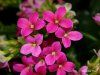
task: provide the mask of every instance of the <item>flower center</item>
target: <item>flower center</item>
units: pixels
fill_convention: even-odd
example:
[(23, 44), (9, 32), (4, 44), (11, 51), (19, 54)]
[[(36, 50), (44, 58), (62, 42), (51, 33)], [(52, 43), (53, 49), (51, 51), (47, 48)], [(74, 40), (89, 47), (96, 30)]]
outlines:
[(63, 67), (61, 66), (63, 65), (59, 65), (59, 68)]
[(67, 37), (68, 35), (69, 34), (65, 34), (64, 37)]
[(37, 44), (33, 43), (32, 46), (35, 47), (36, 45)]
[(56, 55), (56, 52), (52, 52), (52, 55)]
[(30, 25), (30, 28), (33, 29), (34, 29), (34, 25)]
[(55, 20), (55, 24), (58, 24), (60, 22), (57, 20)]

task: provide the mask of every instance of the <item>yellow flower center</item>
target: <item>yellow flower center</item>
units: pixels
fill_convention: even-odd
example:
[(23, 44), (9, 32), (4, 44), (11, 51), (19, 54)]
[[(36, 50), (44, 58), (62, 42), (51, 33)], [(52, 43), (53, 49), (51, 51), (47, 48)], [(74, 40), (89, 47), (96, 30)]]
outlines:
[(55, 20), (55, 24), (58, 24), (60, 22), (57, 20)]
[(56, 52), (52, 52), (52, 55), (56, 55)]
[(65, 34), (64, 37), (67, 37), (68, 35), (69, 34)]
[(30, 25), (30, 28), (33, 29), (34, 29), (34, 25)]
[(35, 47), (36, 45), (37, 44), (33, 43), (32, 46)]
[(59, 65), (59, 68), (63, 67), (61, 66), (63, 65)]

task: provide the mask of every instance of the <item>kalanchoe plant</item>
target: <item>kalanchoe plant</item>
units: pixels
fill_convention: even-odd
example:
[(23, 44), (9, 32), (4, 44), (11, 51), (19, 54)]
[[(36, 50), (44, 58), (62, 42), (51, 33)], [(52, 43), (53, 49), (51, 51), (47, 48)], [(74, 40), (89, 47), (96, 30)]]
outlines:
[[(67, 56), (63, 51), (62, 49), (66, 49), (70, 47), (71, 47), (71, 40), (73, 41), (77, 41), (82, 39), (83, 36), (82, 35), (79, 31), (74, 30), (74, 24), (73, 19), (75, 15), (73, 15), (70, 17), (66, 16), (69, 12), (71, 9), (71, 5), (70, 7), (67, 11), (67, 8), (64, 6), (60, 6), (55, 10), (55, 14), (54, 11), (48, 10), (43, 11), (42, 16), (37, 12), (35, 11), (30, 14), (29, 17), (23, 18), (19, 18), (17, 24), (18, 28), (20, 28), (20, 33), (22, 37), (23, 37), (25, 42), (20, 49), (20, 53), (22, 54), (22, 60), (23, 64), (14, 64), (13, 69), (18, 72), (20, 72), (20, 75), (47, 75), (49, 70), (49, 72), (57, 72), (56, 75), (67, 75), (65, 74), (72, 75), (70, 74), (75, 75), (79, 74), (81, 75), (86, 75), (87, 71), (87, 67), (86, 66), (81, 68), (78, 73), (76, 70), (74, 62), (70, 61), (67, 57)], [(83, 73), (81, 74), (82, 71), (86, 72), (83, 74)], [(52, 38), (49, 38), (50, 37)]]

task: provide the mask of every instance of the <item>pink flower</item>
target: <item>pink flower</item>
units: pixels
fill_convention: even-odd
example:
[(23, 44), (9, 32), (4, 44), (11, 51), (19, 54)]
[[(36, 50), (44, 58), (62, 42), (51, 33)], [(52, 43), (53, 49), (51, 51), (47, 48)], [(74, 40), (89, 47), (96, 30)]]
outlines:
[(21, 32), (22, 36), (27, 36), (31, 34), (34, 30), (39, 30), (44, 27), (45, 23), (42, 19), (39, 19), (39, 16), (37, 12), (33, 12), (35, 13), (33, 14), (29, 17), (29, 20), (25, 18), (21, 18), (18, 20), (18, 24), (17, 24), (20, 29), (21, 27)]
[(99, 26), (100, 24), (100, 13), (97, 13), (93, 18), (96, 22)]
[(62, 55), (57, 61), (57, 63), (50, 66), (49, 65), (49, 70), (50, 72), (54, 72), (57, 71), (57, 75), (66, 75), (66, 72), (72, 72), (74, 69), (75, 65), (71, 62), (67, 61), (67, 59), (65, 55)]
[(57, 36), (55, 37), (62, 38), (62, 42), (65, 48), (67, 48), (71, 46), (71, 39), (73, 41), (77, 41), (81, 39), (82, 39), (83, 36), (82, 35), (80, 32), (76, 31), (65, 32), (62, 28), (59, 28), (55, 34)]
[(55, 14), (50, 11), (45, 11), (43, 15), (44, 19), (48, 22), (49, 22), (47, 26), (46, 25), (46, 29), (48, 33), (52, 33), (56, 32), (59, 27), (65, 28), (69, 28), (73, 27), (73, 23), (71, 19), (68, 19), (64, 18), (64, 17), (66, 13), (66, 8), (64, 7), (59, 7), (55, 13)]
[(38, 61), (35, 66), (34, 68), (37, 73), (39, 73), (39, 75), (46, 75), (46, 65), (45, 60), (45, 56), (42, 52), (37, 59)]
[(27, 43), (22, 46), (20, 52), (25, 55), (27, 55), (31, 53), (32, 53), (33, 56), (38, 57), (41, 52), (41, 49), (40, 44), (42, 43), (43, 39), (43, 35), (42, 34), (38, 34), (34, 36), (34, 39), (32, 36), (28, 36), (26, 39)]
[(22, 59), (23, 64), (14, 64), (13, 69), (17, 72), (21, 72), (20, 75), (35, 75), (35, 73), (33, 71), (32, 67), (33, 67), (35, 63), (31, 56), (29, 57), (23, 56)]
[(78, 73), (76, 70), (74, 70), (69, 74), (72, 75), (87, 75), (88, 66), (87, 68), (87, 66), (83, 66), (79, 69)]
[(65, 54), (61, 52), (61, 46), (60, 42), (54, 42), (51, 47), (45, 47), (43, 50), (44, 54), (46, 55), (45, 60), (45, 61), (47, 65), (51, 65), (54, 64), (57, 59), (63, 54)]

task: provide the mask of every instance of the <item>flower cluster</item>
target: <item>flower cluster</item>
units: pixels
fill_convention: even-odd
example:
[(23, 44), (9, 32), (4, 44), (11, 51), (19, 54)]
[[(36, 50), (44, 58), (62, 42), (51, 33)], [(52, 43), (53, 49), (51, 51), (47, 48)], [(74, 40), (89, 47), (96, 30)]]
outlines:
[[(67, 18), (65, 16), (67, 12), (67, 11), (65, 7), (59, 7), (55, 13), (54, 13), (50, 11), (44, 11), (43, 16), (43, 18), (39, 18), (39, 16), (38, 12), (34, 12), (34, 13), (30, 15), (28, 19), (26, 18), (19, 18), (17, 26), (21, 29), (21, 34), (24, 39), (25, 39), (26, 43), (21, 47), (20, 52), (20, 53), (24, 55), (22, 58), (22, 60), (23, 64), (15, 64), (13, 67), (14, 70), (18, 72), (21, 72), (20, 75), (46, 75), (48, 70), (50, 71), (48, 72), (53, 72), (57, 71), (57, 75), (66, 75), (66, 73), (70, 74), (71, 72), (76, 71), (75, 68), (75, 64), (67, 59), (66, 55), (63, 51), (62, 53), (62, 47), (69, 48), (71, 45), (71, 41), (77, 41), (81, 39), (83, 37), (81, 33), (73, 30), (74, 24), (72, 20), (73, 19)], [(53, 42), (52, 43), (48, 45), (48, 43), (46, 46), (42, 44), (50, 42), (47, 40), (46, 39), (53, 35), (55, 38), (53, 38)], [(47, 38), (43, 37), (46, 35), (47, 35)], [(45, 34), (43, 33), (44, 31), (45, 33)], [(72, 74), (75, 75), (77, 74)], [(54, 39), (56, 38), (56, 40)], [(44, 41), (46, 40), (46, 42)], [(86, 75), (85, 73), (84, 75)]]
[(23, 1), (19, 6), (20, 10), (22, 11), (18, 13), (18, 16), (21, 17), (29, 17), (31, 13), (32, 15), (33, 11), (33, 10), (38, 9), (40, 8), (45, 1), (46, 0), (23, 0)]

